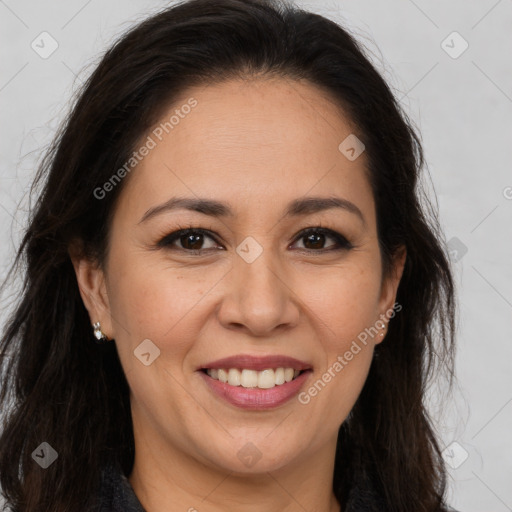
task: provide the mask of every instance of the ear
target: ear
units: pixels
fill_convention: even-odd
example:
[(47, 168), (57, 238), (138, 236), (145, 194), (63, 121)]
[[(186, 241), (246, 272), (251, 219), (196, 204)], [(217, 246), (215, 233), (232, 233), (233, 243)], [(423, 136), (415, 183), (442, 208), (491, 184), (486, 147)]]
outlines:
[[(403, 272), (405, 264), (407, 253), (405, 246), (401, 246), (396, 252), (393, 261), (390, 273), (383, 281), (381, 287), (381, 294), (379, 302), (379, 318), (381, 319), (387, 324), (389, 320), (389, 313), (386, 316), (386, 312), (389, 312), (393, 311), (398, 288)], [(379, 336), (375, 343), (380, 343), (384, 338), (386, 336)]]
[(102, 331), (110, 340), (113, 333), (109, 302), (104, 272), (97, 262), (91, 260), (86, 257), (80, 243), (74, 242), (69, 246), (68, 250), (76, 275), (79, 291), (83, 302), (89, 314), (91, 326), (96, 322), (100, 322)]

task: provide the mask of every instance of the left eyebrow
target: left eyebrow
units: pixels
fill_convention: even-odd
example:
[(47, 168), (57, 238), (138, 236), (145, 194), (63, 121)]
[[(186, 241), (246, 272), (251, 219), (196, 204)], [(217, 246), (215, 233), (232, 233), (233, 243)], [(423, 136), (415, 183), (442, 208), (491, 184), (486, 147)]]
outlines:
[[(149, 209), (143, 216), (139, 222), (139, 224), (163, 212), (178, 209), (185, 209), (215, 217), (233, 217), (234, 213), (229, 204), (204, 198), (172, 198), (164, 203)], [(345, 199), (338, 197), (307, 197), (294, 200), (289, 203), (284, 214), (285, 217), (295, 217), (307, 215), (335, 208), (342, 209), (358, 216), (362, 222), (366, 227), (366, 221), (360, 209), (353, 203)]]
[(353, 203), (343, 198), (337, 197), (307, 197), (292, 201), (289, 205), (285, 213), (285, 216), (300, 216), (315, 213), (334, 208), (342, 209), (356, 215), (366, 227), (366, 221), (360, 209)]

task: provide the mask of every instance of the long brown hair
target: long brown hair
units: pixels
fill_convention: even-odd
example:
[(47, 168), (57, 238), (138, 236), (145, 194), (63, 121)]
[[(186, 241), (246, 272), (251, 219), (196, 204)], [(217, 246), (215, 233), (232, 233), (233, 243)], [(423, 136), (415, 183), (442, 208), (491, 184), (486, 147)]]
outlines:
[[(405, 244), (408, 254), (396, 301), (404, 308), (390, 323), (385, 343), (378, 344), (366, 383), (350, 415), (339, 429), (333, 488), (342, 508), (355, 482), (370, 482), (385, 509), (400, 512), (431, 512), (445, 510), (446, 475), (435, 431), (425, 405), (425, 392), (432, 377), (453, 372), (455, 319), (454, 283), (436, 211), (419, 184), (424, 162), (420, 140), (406, 114), (357, 41), (337, 23), (279, 0), (191, 0), (169, 7), (134, 27), (109, 49), (79, 92), (70, 113), (40, 165), (32, 189), (42, 187), (11, 269), (24, 277), (19, 299), (0, 340), (0, 403), (5, 417), (0, 439), (0, 484), (9, 505), (16, 512), (78, 512), (97, 486), (101, 467), (109, 461), (117, 461), (128, 476), (134, 461), (134, 444), (128, 387), (114, 344), (99, 346), (94, 343), (89, 318), (82, 301), (68, 251), (72, 241), (81, 240), (83, 253), (103, 264), (108, 250), (108, 232), (123, 180), (101, 200), (94, 194), (130, 157), (136, 144), (173, 100), (190, 85), (219, 82), (230, 77), (272, 74), (294, 79), (302, 78), (325, 89), (341, 104), (360, 131), (368, 159), (368, 173), (376, 204), (379, 242), (386, 275), (397, 249)], [(43, 470), (30, 455), (45, 441), (58, 452), (58, 462)]]

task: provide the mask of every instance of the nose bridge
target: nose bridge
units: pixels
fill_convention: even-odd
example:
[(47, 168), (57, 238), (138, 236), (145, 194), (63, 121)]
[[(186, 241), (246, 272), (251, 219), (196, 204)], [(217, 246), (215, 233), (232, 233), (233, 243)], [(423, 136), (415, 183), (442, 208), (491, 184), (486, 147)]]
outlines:
[(275, 281), (280, 281), (276, 275), (279, 271), (276, 264), (276, 258), (273, 250), (269, 247), (259, 249), (254, 242), (250, 242), (241, 243), (237, 250), (238, 256), (234, 264), (237, 279), (241, 280), (240, 284), (246, 284), (240, 288), (245, 291), (246, 296), (256, 300), (258, 295), (263, 294), (259, 299), (276, 301), (281, 295), (280, 284)]
[(238, 258), (235, 259), (234, 266), (235, 276), (237, 283), (239, 298), (255, 312), (259, 311), (263, 313), (273, 311), (277, 313), (280, 305), (285, 298), (283, 296), (282, 283), (276, 275), (280, 271), (276, 262), (277, 258), (273, 249), (270, 245), (271, 237), (267, 237), (259, 242), (252, 237), (247, 237), (237, 248)]

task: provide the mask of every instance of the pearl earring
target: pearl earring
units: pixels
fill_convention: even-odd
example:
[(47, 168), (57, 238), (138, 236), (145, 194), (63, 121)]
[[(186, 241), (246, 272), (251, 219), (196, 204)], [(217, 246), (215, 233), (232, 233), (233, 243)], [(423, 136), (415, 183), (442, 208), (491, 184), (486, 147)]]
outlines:
[(108, 341), (108, 339), (104, 333), (101, 330), (100, 322), (96, 322), (93, 326), (94, 330), (93, 333), (97, 341), (95, 342), (99, 344), (104, 343)]

